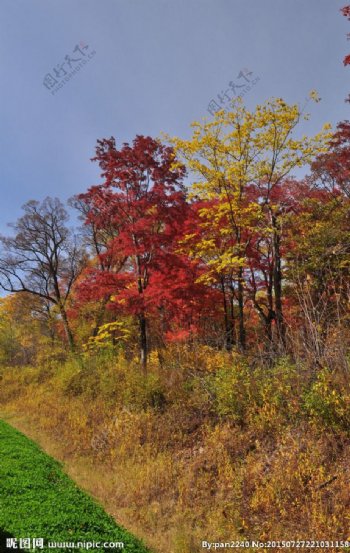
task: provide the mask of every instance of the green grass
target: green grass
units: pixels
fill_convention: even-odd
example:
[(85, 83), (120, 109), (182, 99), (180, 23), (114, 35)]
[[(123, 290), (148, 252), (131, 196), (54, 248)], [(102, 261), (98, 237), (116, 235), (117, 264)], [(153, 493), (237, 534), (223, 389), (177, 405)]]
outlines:
[[(97, 502), (77, 487), (71, 479), (63, 472), (59, 463), (48, 456), (32, 441), (6, 423), (0, 420), (0, 541), (2, 536), (0, 551), (5, 551), (4, 536), (9, 535), (19, 538), (44, 538), (45, 547), (35, 551), (87, 551), (82, 548), (47, 548), (48, 542), (124, 542), (124, 549), (113, 548), (114, 551), (122, 550), (128, 553), (150, 553), (146, 547), (112, 519)], [(113, 549), (102, 548), (94, 551), (109, 551)]]

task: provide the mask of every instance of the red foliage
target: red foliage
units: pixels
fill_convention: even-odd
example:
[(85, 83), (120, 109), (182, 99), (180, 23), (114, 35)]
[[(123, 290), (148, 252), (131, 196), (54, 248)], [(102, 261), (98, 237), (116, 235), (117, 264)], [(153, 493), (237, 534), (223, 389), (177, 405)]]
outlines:
[(330, 148), (328, 152), (319, 156), (316, 161), (312, 164), (312, 169), (315, 175), (322, 183), (327, 190), (331, 191), (335, 195), (344, 193), (350, 198), (350, 121), (345, 121), (338, 124), (337, 131), (334, 135), (330, 143)]
[(348, 20), (350, 20), (350, 5), (348, 5), (344, 7), (340, 10), (345, 17), (347, 17)]
[[(350, 5), (347, 5), (340, 10), (345, 17), (349, 20), (350, 20)], [(343, 61), (343, 62), (345, 66), (350, 65), (350, 55), (346, 55)], [(349, 39), (349, 35), (348, 33), (348, 37)]]
[(150, 137), (137, 136), (132, 145), (126, 144), (118, 151), (114, 138), (98, 141), (95, 158), (102, 170), (103, 184), (92, 187), (78, 198), (89, 206), (86, 223), (93, 223), (96, 229), (102, 230), (108, 224), (108, 232), (112, 236), (99, 256), (101, 263), (87, 272), (80, 286), (80, 298), (88, 300), (110, 297), (109, 308), (122, 313), (148, 317), (161, 312), (166, 324), (192, 321), (192, 327), (200, 315), (213, 308), (213, 302), (209, 296), (214, 297), (215, 293), (210, 294), (210, 290), (196, 281), (200, 273), (198, 265), (178, 253), (178, 243), (183, 233), (183, 225), (188, 216), (189, 206), (186, 202), (182, 180), (186, 170), (182, 167), (173, 170), (174, 154), (172, 148), (166, 147)]

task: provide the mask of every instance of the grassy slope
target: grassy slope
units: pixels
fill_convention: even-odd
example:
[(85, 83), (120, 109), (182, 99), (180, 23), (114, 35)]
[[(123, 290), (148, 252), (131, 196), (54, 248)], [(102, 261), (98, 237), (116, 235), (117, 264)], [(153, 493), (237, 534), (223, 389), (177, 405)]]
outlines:
[[(193, 350), (170, 348), (163, 352), (163, 363), (151, 355), (147, 378), (142, 377), (139, 366), (121, 358), (97, 357), (85, 359), (83, 364), (68, 358), (67, 363), (40, 364), (36, 367), (0, 367), (0, 416), (39, 443), (48, 454), (63, 461), (73, 480), (99, 500), (112, 516), (159, 553), (202, 553), (202, 540), (238, 540), (322, 539), (343, 540), (349, 538), (350, 518), (349, 460), (350, 456), (350, 383), (348, 371), (310, 368), (284, 359), (272, 367), (249, 364), (249, 359), (204, 348)], [(340, 550), (330, 547), (330, 553)]]
[[(47, 455), (33, 442), (4, 422), (0, 420), (0, 528), (16, 537), (42, 537), (51, 541), (96, 541), (125, 542), (124, 551), (131, 553), (147, 553), (147, 549), (124, 529), (116, 525), (114, 521), (94, 500), (79, 489), (62, 471), (59, 464)], [(41, 551), (55, 551), (47, 548)]]

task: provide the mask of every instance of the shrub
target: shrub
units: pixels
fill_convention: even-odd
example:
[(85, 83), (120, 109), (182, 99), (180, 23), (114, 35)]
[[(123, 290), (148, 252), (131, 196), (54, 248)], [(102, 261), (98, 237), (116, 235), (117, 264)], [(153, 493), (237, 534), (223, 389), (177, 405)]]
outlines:
[(304, 409), (314, 424), (322, 429), (330, 428), (335, 431), (343, 431), (350, 432), (350, 398), (348, 394), (337, 381), (334, 373), (331, 373), (328, 369), (324, 369), (317, 374), (317, 379), (313, 383), (310, 388), (305, 391), (304, 396)]

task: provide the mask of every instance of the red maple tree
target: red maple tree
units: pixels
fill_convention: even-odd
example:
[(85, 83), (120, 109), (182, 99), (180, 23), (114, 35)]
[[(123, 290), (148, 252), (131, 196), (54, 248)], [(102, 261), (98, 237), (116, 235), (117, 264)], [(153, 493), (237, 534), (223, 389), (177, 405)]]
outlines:
[(195, 319), (194, 313), (203, 309), (203, 301), (207, 294), (203, 286), (197, 284), (198, 268), (186, 258), (178, 253), (178, 242), (182, 235), (182, 227), (190, 206), (186, 203), (185, 190), (182, 181), (186, 171), (183, 166), (174, 166), (175, 156), (172, 148), (164, 146), (158, 140), (138, 135), (131, 145), (124, 143), (121, 149), (117, 149), (114, 138), (99, 140), (93, 160), (98, 162), (102, 170), (103, 183), (92, 187), (86, 193), (79, 195), (79, 201), (87, 204), (86, 223), (92, 225), (100, 234), (105, 228), (108, 238), (97, 256), (99, 263), (88, 272), (85, 279), (80, 285), (81, 294), (88, 299), (109, 298), (109, 307), (120, 312), (135, 316), (138, 322), (140, 339), (140, 354), (142, 365), (146, 366), (148, 346), (148, 328), (150, 317), (156, 313), (162, 318), (165, 335), (171, 333), (170, 321), (174, 323), (187, 320), (188, 329), (192, 328), (191, 321)]

